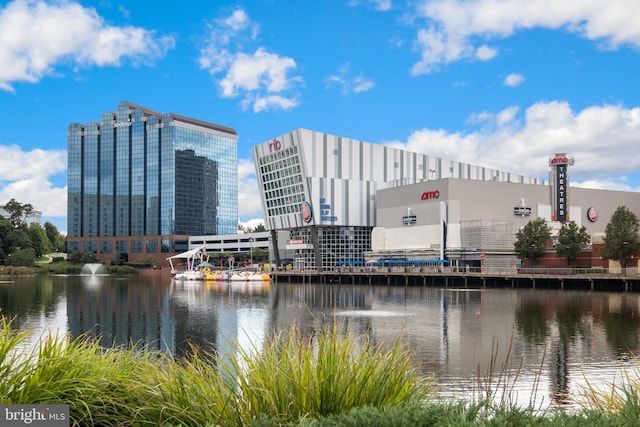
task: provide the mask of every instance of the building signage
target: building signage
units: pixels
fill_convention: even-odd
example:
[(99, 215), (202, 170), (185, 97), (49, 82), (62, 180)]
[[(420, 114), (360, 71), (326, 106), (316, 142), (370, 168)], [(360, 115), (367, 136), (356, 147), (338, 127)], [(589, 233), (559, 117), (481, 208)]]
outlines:
[(529, 207), (518, 206), (514, 207), (514, 215), (522, 216), (522, 217), (531, 215), (531, 208)]
[(269, 152), (278, 151), (282, 148), (280, 140), (274, 139), (273, 140), (269, 142)]
[(514, 207), (514, 215), (525, 217), (526, 216), (530, 216), (531, 214), (532, 209), (531, 208), (526, 206), (525, 200), (524, 198), (520, 201), (519, 205)]
[(313, 218), (311, 204), (307, 201), (303, 201), (300, 206), (301, 213), (302, 219), (305, 223), (307, 223), (311, 222), (312, 218)]
[(439, 199), (440, 194), (438, 190), (434, 190), (436, 191), (426, 191), (421, 194), (421, 200)]
[(132, 124), (131, 120), (129, 120), (125, 122), (113, 122), (113, 127), (116, 128), (124, 127), (128, 127), (132, 126)]
[(415, 224), (417, 219), (416, 216), (417, 215), (406, 215), (402, 217), (403, 224), (407, 225), (414, 224)]
[(591, 222), (595, 222), (597, 221), (599, 217), (599, 213), (597, 209), (594, 207), (589, 207), (587, 211), (587, 219)]
[(566, 189), (567, 173), (567, 165), (563, 163), (556, 166), (557, 170), (556, 175), (557, 179), (556, 190), (556, 201), (557, 211), (556, 220), (563, 223), (567, 221), (567, 193)]
[(572, 164), (572, 159), (567, 157), (557, 157), (550, 159), (550, 164), (551, 166), (560, 164), (564, 164), (567, 165)]
[(552, 204), (554, 208), (555, 217), (554, 220), (564, 223), (567, 221), (568, 217), (568, 173), (567, 175), (568, 166), (574, 164), (574, 159), (565, 155), (565, 153), (556, 153), (554, 157), (549, 160), (549, 164), (553, 172), (553, 189)]
[(320, 198), (320, 205), (321, 221), (324, 221), (333, 222), (337, 221), (337, 217), (332, 215), (331, 214), (331, 204), (326, 203), (326, 199), (324, 198)]
[(304, 241), (300, 239), (294, 239), (296, 240), (291, 239), (293, 240), (289, 240), (288, 244), (293, 245), (304, 244)]

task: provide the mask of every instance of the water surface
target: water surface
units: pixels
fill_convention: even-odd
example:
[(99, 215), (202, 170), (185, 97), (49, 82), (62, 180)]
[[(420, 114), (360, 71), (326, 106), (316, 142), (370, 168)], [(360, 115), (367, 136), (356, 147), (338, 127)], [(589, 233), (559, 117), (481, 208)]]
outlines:
[(350, 285), (177, 282), (168, 277), (121, 279), (109, 276), (44, 276), (0, 283), (0, 312), (14, 320), (14, 328), (34, 330), (33, 343), (43, 331), (93, 336), (106, 346), (127, 344), (133, 342), (180, 356), (187, 354), (192, 344), (234, 355), (240, 345), (246, 350), (258, 349), (276, 331), (287, 329), (295, 322), (305, 334), (312, 335), (319, 327), (339, 322), (342, 327), (348, 322), (353, 339), (360, 340), (366, 336), (376, 343), (391, 345), (399, 339), (413, 352), (415, 365), (425, 376), (436, 375), (440, 386), (440, 395), (449, 398), (483, 397), (490, 392), (515, 404), (541, 409), (556, 405), (567, 405), (580, 394), (587, 383), (598, 388), (624, 379), (623, 369), (631, 366), (630, 357), (639, 350), (640, 294), (551, 290), (493, 289), (460, 289), (425, 287), (399, 287)]

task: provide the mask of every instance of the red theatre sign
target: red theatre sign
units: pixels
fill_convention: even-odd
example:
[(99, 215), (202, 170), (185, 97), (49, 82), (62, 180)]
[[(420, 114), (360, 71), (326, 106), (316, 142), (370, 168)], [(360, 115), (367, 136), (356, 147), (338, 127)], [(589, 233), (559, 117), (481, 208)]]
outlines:
[(434, 190), (436, 191), (426, 191), (421, 194), (421, 200), (439, 199), (440, 194), (438, 190)]

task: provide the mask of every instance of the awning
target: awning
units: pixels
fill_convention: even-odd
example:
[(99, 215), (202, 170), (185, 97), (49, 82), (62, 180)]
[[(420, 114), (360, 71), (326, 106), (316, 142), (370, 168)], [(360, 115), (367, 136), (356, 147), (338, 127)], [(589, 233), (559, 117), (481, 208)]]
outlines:
[(204, 254), (206, 253), (206, 246), (200, 246), (202, 247), (195, 248), (190, 250), (167, 258), (168, 260), (175, 259), (190, 259), (201, 253)]

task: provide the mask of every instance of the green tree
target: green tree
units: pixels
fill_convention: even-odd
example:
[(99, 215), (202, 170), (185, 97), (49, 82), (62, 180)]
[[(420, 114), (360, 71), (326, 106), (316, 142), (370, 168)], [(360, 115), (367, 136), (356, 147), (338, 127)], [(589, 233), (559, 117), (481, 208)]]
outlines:
[(254, 227), (253, 232), (262, 232), (267, 231), (264, 225), (265, 224), (260, 223)]
[(48, 221), (44, 225), (44, 229), (53, 251), (61, 252), (65, 252), (65, 237), (60, 233), (55, 225)]
[(583, 249), (590, 242), (590, 235), (588, 234), (585, 226), (578, 227), (574, 220), (569, 222), (564, 223), (559, 231), (558, 238), (556, 245), (556, 252), (559, 257), (567, 259), (568, 265), (573, 265), (575, 261)]
[(269, 251), (267, 248), (255, 247), (257, 248), (253, 248), (253, 258), (254, 262), (268, 262), (269, 260)]
[(42, 257), (43, 255), (52, 251), (52, 247), (44, 229), (40, 225), (36, 223), (31, 223), (28, 228), (29, 233), (31, 242), (35, 253), (36, 258)]
[(17, 249), (7, 256), (7, 264), (13, 266), (34, 266), (36, 262), (36, 258), (35, 251), (30, 247), (25, 248), (21, 248)]
[(9, 234), (12, 230), (12, 228), (8, 219), (0, 215), (0, 264), (6, 264), (7, 259), (6, 259), (9, 252), (7, 252), (8, 247), (7, 238)]
[(518, 259), (530, 259), (533, 265), (538, 257), (543, 254), (546, 247), (547, 242), (550, 238), (550, 232), (551, 228), (547, 226), (546, 221), (542, 218), (538, 218), (530, 221), (516, 234), (516, 241), (514, 244), (514, 250)]
[(604, 243), (605, 245), (602, 251), (601, 255), (604, 259), (608, 259), (616, 261), (624, 268), (626, 267), (626, 260), (629, 255), (636, 251), (640, 245), (640, 238), (638, 234), (640, 223), (638, 217), (625, 206), (619, 206), (615, 211), (605, 229)]
[(5, 204), (4, 209), (7, 213), (9, 217), (8, 218), (10, 223), (13, 228), (26, 228), (27, 220), (33, 213), (33, 206), (30, 204), (23, 204), (19, 202), (12, 198), (8, 203)]

